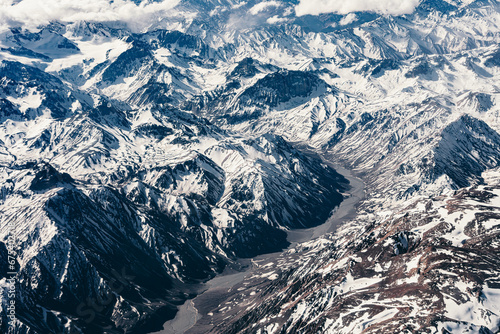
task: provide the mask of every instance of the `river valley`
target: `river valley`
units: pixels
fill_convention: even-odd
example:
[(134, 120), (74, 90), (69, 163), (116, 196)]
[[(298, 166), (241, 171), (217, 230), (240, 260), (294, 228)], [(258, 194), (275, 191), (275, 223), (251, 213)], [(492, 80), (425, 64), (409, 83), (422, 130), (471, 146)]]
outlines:
[[(288, 231), (287, 239), (290, 243), (289, 247), (281, 252), (265, 254), (249, 259), (241, 259), (226, 268), (223, 273), (205, 283), (201, 293), (193, 299), (187, 300), (180, 308), (175, 318), (166, 322), (162, 330), (154, 334), (180, 334), (184, 333), (195, 334), (203, 334), (212, 331), (214, 326), (217, 322), (217, 316), (212, 311), (230, 298), (254, 285), (261, 285), (263, 280), (272, 280), (283, 261), (290, 261), (290, 257), (296, 257), (301, 255), (295, 253), (293, 249), (298, 244), (317, 239), (326, 234), (333, 232), (339, 225), (355, 217), (357, 205), (364, 199), (365, 185), (362, 180), (355, 176), (348, 170), (326, 158), (321, 156), (323, 163), (327, 164), (345, 177), (349, 182), (349, 189), (344, 199), (337, 208), (333, 210), (329, 219), (323, 224), (313, 228)], [(267, 273), (262, 273), (264, 268)]]

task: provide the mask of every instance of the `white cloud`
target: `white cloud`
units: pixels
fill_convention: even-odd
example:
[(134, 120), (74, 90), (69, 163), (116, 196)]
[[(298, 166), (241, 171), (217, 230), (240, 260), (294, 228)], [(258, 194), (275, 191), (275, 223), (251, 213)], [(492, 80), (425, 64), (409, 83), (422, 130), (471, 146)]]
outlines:
[(280, 17), (277, 15), (274, 16), (269, 18), (265, 21), (269, 24), (276, 24), (283, 23), (289, 21), (289, 19), (288, 18)]
[(244, 1), (242, 2), (241, 2), (232, 6), (232, 9), (237, 9), (241, 7), (246, 5), (247, 3), (248, 2)]
[(278, 1), (264, 1), (266, 2), (261, 2), (255, 5), (249, 10), (250, 14), (255, 15), (259, 14), (260, 12), (264, 11), (270, 7), (280, 7), (282, 4)]
[(354, 22), (357, 18), (356, 14), (352, 13), (350, 13), (340, 20), (339, 24), (342, 25), (348, 25)]
[(324, 13), (331, 13), (346, 14), (359, 11), (370, 11), (385, 14), (399, 15), (412, 13), (421, 0), (300, 0), (299, 4), (295, 8), (296, 14), (297, 16), (310, 15), (316, 15)]
[(124, 22), (136, 28), (145, 28), (153, 22), (158, 20), (165, 15), (178, 4), (181, 0), (164, 0), (160, 2), (149, 2), (145, 1), (138, 5), (130, 1), (122, 0), (115, 0), (113, 1), (105, 0), (22, 0), (0, 0), (0, 25), (23, 26), (29, 28), (34, 28), (40, 25), (46, 24), (52, 21), (71, 22), (82, 20), (93, 21), (119, 22)]

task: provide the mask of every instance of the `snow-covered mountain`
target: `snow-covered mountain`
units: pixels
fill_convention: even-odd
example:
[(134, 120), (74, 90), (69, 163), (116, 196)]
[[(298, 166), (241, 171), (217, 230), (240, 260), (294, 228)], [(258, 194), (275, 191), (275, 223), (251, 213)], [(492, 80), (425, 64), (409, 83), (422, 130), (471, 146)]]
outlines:
[[(497, 83), (500, 75), (500, 7), (497, 1), (422, 1), (411, 14), (397, 15), (364, 12), (296, 16), (297, 1), (183, 1), (166, 11), (160, 2), (125, 4), (147, 14), (134, 19), (52, 19), (36, 28), (14, 19), (0, 23), (0, 260), (7, 264), (6, 242), (13, 234), (17, 241), (17, 321), (14, 329), (19, 333), (139, 333), (160, 329), (165, 320), (173, 317), (177, 306), (200, 291), (198, 283), (214, 276), (235, 259), (285, 249), (287, 229), (313, 227), (325, 222), (349, 191), (348, 181), (311, 151), (349, 168), (366, 183), (366, 197), (358, 209), (359, 217), (325, 240), (298, 248), (278, 279), (266, 283), (255, 307), (224, 321), (214, 331), (257, 332), (328, 330), (332, 333), (377, 324), (372, 330), (395, 331), (409, 313), (416, 317), (411, 331), (434, 327), (462, 333), (461, 320), (486, 332), (498, 330), (498, 288), (492, 277), (499, 274), (494, 255), (499, 250), (494, 214), (472, 224), (462, 218), (432, 234), (427, 233), (438, 219), (452, 223), (451, 216), (484, 210), (479, 202), (495, 197), (495, 188), (473, 188), (486, 182), (483, 174), (500, 166), (500, 126)], [(439, 263), (442, 252), (478, 269), (470, 274), (432, 270), (429, 282), (399, 269), (429, 256), (426, 267)], [(389, 292), (396, 284), (413, 293), (412, 302)], [(462, 278), (457, 291), (441, 284), (451, 274)], [(467, 307), (478, 313), (465, 320), (453, 312)], [(7, 330), (6, 304), (8, 299), (4, 294), (1, 328)], [(458, 232), (476, 241), (455, 245)], [(379, 304), (361, 294), (387, 294)], [(332, 258), (339, 266), (327, 272)], [(431, 244), (442, 251), (427, 252)], [(491, 265), (491, 273), (482, 267), (483, 262)], [(344, 285), (357, 291), (345, 294)]]

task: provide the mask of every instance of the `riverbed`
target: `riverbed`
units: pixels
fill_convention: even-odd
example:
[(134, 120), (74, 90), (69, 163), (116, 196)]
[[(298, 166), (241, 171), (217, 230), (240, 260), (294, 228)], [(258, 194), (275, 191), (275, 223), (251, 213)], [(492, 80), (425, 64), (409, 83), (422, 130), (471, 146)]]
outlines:
[(328, 165), (344, 176), (349, 182), (350, 188), (346, 197), (336, 209), (334, 209), (329, 219), (323, 224), (313, 228), (289, 231), (287, 239), (290, 243), (289, 247), (281, 252), (261, 255), (251, 259), (241, 259), (232, 266), (228, 266), (222, 274), (205, 283), (205, 290), (195, 298), (186, 301), (180, 308), (175, 318), (165, 323), (162, 330), (154, 333), (159, 334), (207, 333), (210, 329), (206, 323), (200, 325), (200, 320), (230, 295), (238, 292), (231, 289), (236, 285), (244, 280), (247, 276), (252, 275), (255, 270), (264, 263), (271, 263), (283, 253), (293, 248), (300, 243), (316, 239), (335, 230), (340, 224), (355, 217), (357, 205), (364, 197), (364, 190), (365, 186), (362, 180), (356, 177), (348, 170), (321, 157), (324, 163)]

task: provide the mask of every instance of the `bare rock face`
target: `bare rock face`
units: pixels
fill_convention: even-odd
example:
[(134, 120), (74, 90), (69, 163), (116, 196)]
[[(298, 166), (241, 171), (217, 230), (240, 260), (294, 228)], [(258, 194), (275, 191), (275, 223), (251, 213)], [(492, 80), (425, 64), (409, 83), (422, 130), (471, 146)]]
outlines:
[(68, 184), (74, 181), (69, 174), (65, 173), (60, 173), (53, 167), (49, 164), (45, 164), (35, 169), (36, 171), (35, 178), (31, 181), (30, 190), (39, 191), (55, 187), (59, 183)]
[(433, 173), (435, 175), (446, 174), (451, 178), (458, 187), (464, 187), (469, 185), (474, 178), (480, 177), (481, 173), (490, 168), (497, 166), (500, 159), (500, 137), (497, 132), (492, 129), (485, 123), (468, 115), (464, 115), (459, 119), (445, 128), (441, 134), (442, 138), (439, 144), (435, 149), (435, 159), (436, 161)]
[(263, 106), (274, 107), (281, 103), (287, 102), (296, 97), (306, 97), (314, 92), (315, 89), (323, 89), (328, 85), (312, 73), (296, 71), (286, 71), (286, 70), (269, 74), (260, 80), (253, 86), (245, 90), (239, 97), (242, 105), (253, 103), (257, 103)]
[(235, 68), (231, 73), (230, 76), (233, 77), (252, 77), (256, 75), (259, 71), (255, 63), (256, 61), (252, 58), (246, 58), (241, 61), (238, 64)]

